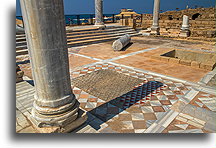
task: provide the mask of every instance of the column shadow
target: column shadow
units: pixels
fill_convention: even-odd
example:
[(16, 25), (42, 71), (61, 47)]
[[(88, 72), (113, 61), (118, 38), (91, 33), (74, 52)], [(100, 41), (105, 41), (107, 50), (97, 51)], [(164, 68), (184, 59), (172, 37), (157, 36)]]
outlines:
[(156, 81), (150, 81), (142, 85), (141, 83), (141, 85), (126, 93), (99, 106), (88, 112), (86, 113), (90, 116), (89, 117), (90, 118), (91, 113), (93, 115), (102, 121), (102, 122), (93, 122), (89, 119), (89, 121), (87, 121), (87, 125), (89, 125), (95, 129), (98, 130), (101, 128), (101, 125), (111, 119), (125, 110), (136, 104), (143, 104), (147, 103), (150, 99), (151, 97), (150, 95), (154, 96), (155, 95), (158, 93), (159, 93), (159, 88), (163, 89), (163, 83)]

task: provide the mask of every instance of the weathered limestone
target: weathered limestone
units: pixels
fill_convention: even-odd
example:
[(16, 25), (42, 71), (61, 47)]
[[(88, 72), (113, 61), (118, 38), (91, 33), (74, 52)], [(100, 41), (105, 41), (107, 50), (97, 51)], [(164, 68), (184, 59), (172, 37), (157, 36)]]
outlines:
[(33, 104), (32, 114), (30, 119), (39, 132), (43, 132), (47, 133), (54, 132), (68, 132), (79, 126), (86, 121), (86, 117), (79, 108), (79, 104), (72, 92), (71, 87), (69, 71), (68, 54), (66, 37), (65, 22), (63, 4), (63, 0), (55, 0), (55, 2), (52, 0), (21, 0), (22, 13), (24, 21), (28, 47), (29, 51), (33, 76), (35, 87), (36, 92), (34, 98), (35, 100)]
[(98, 26), (100, 28), (105, 28), (105, 26), (103, 20), (103, 0), (95, 0), (95, 26)]
[(127, 34), (121, 37), (117, 40), (113, 42), (112, 48), (116, 51), (119, 51), (127, 45), (128, 45), (129, 42), (130, 44), (131, 39), (130, 35)]
[(158, 35), (160, 34), (159, 22), (159, 18), (160, 4), (160, 0), (154, 0), (154, 6), (153, 19), (153, 23), (151, 29), (151, 34)]
[(189, 17), (185, 15), (183, 17), (183, 21), (180, 33), (180, 37), (188, 37), (190, 35), (189, 26)]
[(16, 64), (16, 83), (23, 81), (23, 77), (24, 73), (25, 72), (21, 71), (20, 67)]

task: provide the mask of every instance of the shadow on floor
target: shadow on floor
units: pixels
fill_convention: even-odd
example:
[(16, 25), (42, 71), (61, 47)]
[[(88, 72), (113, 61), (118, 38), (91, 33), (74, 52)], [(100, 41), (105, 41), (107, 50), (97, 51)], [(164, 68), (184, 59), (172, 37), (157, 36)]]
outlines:
[(98, 122), (94, 120), (92, 121), (89, 119), (85, 125), (85, 126), (89, 125), (96, 130), (98, 130), (100, 129), (102, 124), (111, 119), (115, 116), (119, 114), (128, 108), (130, 108), (132, 105), (140, 103), (140, 101), (146, 101), (149, 99), (142, 99), (144, 98), (150, 94), (155, 92), (152, 92), (158, 89), (158, 88), (163, 86), (163, 83), (156, 81), (150, 81), (124, 94), (123, 95), (116, 98), (99, 106), (88, 112), (87, 111), (88, 117), (88, 118), (92, 118), (89, 116), (93, 115), (100, 119), (103, 122)]

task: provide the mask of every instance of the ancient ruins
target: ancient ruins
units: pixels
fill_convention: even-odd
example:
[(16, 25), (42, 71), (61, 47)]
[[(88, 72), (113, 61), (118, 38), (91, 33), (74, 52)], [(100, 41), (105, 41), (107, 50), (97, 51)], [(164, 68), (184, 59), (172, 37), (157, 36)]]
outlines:
[(56, 0), (54, 4), (52, 0), (30, 0), (20, 0), (23, 18), (23, 22), (17, 19), (16, 47), (16, 133), (23, 133), (215, 133), (216, 108), (215, 79), (216, 74), (215, 63), (215, 8), (200, 8), (160, 12), (160, 0), (154, 0), (153, 14), (139, 14), (130, 9), (122, 9), (121, 13), (115, 16), (111, 22), (106, 23), (103, 16), (103, 0), (95, 0), (95, 19), (90, 19), (90, 25), (66, 25), (65, 21), (63, 0)]

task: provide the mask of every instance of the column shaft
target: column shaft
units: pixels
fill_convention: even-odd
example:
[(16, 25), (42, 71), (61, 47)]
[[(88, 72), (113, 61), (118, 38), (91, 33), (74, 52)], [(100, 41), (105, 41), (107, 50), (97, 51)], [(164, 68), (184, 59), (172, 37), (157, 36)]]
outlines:
[(189, 28), (189, 17), (187, 15), (183, 15), (183, 19), (182, 28), (180, 29), (184, 30), (188, 30)]
[(95, 0), (95, 25), (98, 26), (104, 26), (103, 17), (103, 0)]
[(153, 31), (150, 31), (154, 34), (159, 34), (159, 18), (160, 4), (160, 0), (154, 0), (154, 4), (153, 17), (153, 23), (151, 29)]
[(68, 55), (66, 35), (65, 22), (63, 4), (63, 0), (21, 0), (21, 5), (23, 18), (25, 26), (25, 30), (27, 41), (33, 76), (35, 87), (35, 100), (33, 105), (32, 114), (32, 118), (37, 122), (37, 126), (41, 127), (52, 126), (62, 126), (67, 123), (76, 120), (78, 114), (79, 104), (72, 92), (70, 80), (69, 69)]

